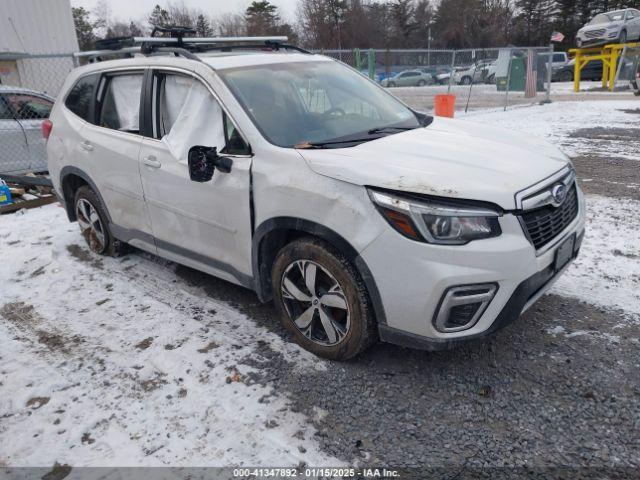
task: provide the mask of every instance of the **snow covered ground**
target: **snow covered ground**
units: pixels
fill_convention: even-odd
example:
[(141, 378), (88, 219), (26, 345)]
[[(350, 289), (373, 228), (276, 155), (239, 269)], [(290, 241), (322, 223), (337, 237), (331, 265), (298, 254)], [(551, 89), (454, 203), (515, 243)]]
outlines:
[(515, 106), (506, 111), (500, 109), (472, 111), (457, 116), (466, 120), (492, 124), (505, 128), (514, 129), (532, 135), (545, 138), (559, 146), (569, 155), (596, 155), (620, 157), (640, 161), (640, 116), (629, 114), (625, 110), (640, 109), (640, 101), (632, 100), (557, 102), (545, 105), (525, 106)]
[(324, 368), (315, 357), (258, 326), (236, 310), (176, 281), (175, 265), (144, 254), (132, 254), (118, 259), (94, 257), (85, 247), (76, 224), (69, 224), (63, 209), (56, 204), (0, 218), (0, 247), (3, 278), (0, 300), (0, 390), (0, 466), (51, 466), (55, 461), (78, 466), (153, 466), (296, 465), (303, 461), (310, 465), (341, 465), (318, 451), (308, 419), (287, 409), (285, 398), (251, 381), (251, 367), (244, 364), (246, 358), (261, 362), (257, 346), (279, 352), (301, 369)]
[[(254, 380), (265, 355), (276, 354), (301, 371), (315, 372), (331, 366), (255, 323), (230, 305), (181, 280), (174, 264), (140, 252), (115, 259), (90, 255), (75, 224), (69, 224), (62, 207), (51, 205), (0, 218), (0, 439), (0, 465), (51, 466), (55, 462), (77, 466), (173, 465), (178, 466), (259, 465), (341, 465), (340, 461), (321, 452), (309, 418), (288, 408), (287, 396)], [(629, 322), (640, 322), (640, 201), (588, 195), (588, 232), (579, 258), (553, 288), (553, 293), (578, 298), (593, 305), (622, 310)], [(561, 144), (571, 155), (605, 150), (601, 138), (573, 138), (574, 130), (589, 126), (635, 128), (633, 116), (620, 111), (636, 107), (640, 102), (617, 101), (557, 104), (469, 114), (467, 119), (528, 131)], [(610, 146), (616, 155), (639, 160), (637, 147), (617, 141)]]

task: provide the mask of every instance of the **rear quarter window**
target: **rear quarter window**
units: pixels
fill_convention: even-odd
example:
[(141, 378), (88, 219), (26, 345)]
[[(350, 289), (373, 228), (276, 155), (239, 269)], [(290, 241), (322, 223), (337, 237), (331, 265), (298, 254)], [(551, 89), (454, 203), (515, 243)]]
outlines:
[(94, 123), (93, 114), (94, 109), (95, 89), (101, 74), (92, 74), (79, 79), (69, 92), (65, 101), (65, 106), (76, 115), (88, 122)]

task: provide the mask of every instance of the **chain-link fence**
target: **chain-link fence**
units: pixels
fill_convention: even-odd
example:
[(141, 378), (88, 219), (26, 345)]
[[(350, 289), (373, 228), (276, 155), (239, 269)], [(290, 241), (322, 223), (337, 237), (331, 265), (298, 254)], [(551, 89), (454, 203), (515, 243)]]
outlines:
[(631, 82), (636, 79), (640, 70), (640, 46), (630, 46), (628, 45), (623, 48), (618, 62), (614, 84), (614, 89), (619, 90), (629, 89), (631, 86)]
[(394, 94), (416, 109), (429, 110), (433, 108), (435, 95), (451, 94), (456, 96), (456, 108), (465, 110), (478, 108), (505, 107), (509, 105), (545, 100), (550, 91), (551, 71), (557, 67), (550, 68), (551, 47), (511, 47), (496, 49), (435, 50), (416, 49), (396, 50), (318, 50), (317, 52), (345, 62), (386, 87), (393, 89)]
[(42, 133), (42, 122), (49, 116), (54, 100), (68, 74), (74, 67), (74, 58), (71, 53), (61, 55), (21, 55), (0, 57), (0, 173), (19, 174), (29, 172), (47, 171), (45, 144)]

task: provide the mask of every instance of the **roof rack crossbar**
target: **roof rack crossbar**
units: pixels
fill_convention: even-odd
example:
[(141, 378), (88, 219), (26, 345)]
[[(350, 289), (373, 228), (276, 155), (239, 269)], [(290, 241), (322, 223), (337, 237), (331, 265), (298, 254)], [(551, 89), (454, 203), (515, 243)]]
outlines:
[(73, 54), (76, 58), (88, 58), (90, 62), (95, 61), (102, 61), (102, 57), (116, 56), (132, 57), (133, 54), (138, 53), (146, 55), (151, 55), (155, 53), (173, 53), (192, 60), (200, 61), (201, 59), (185, 48), (157, 46), (150, 49), (145, 50), (144, 46), (138, 46), (136, 47), (129, 47), (118, 50), (98, 50), (81, 52), (77, 52)]
[[(183, 37), (181, 38), (184, 43), (193, 44), (233, 43), (254, 42), (288, 42), (288, 36), (257, 36), (255, 37)], [(180, 38), (172, 37), (133, 37), (133, 43), (164, 43), (168, 44), (173, 43), (179, 43)]]
[[(230, 37), (184, 37), (188, 33), (192, 33), (192, 30), (186, 27), (170, 27), (164, 28), (158, 27), (153, 30), (151, 37), (121, 37), (102, 41), (98, 45), (102, 48), (91, 51), (73, 53), (76, 58), (88, 58), (90, 62), (101, 61), (103, 57), (114, 56), (120, 56), (131, 57), (135, 54), (152, 55), (156, 53), (173, 53), (194, 60), (200, 60), (194, 53), (204, 53), (210, 51), (229, 51), (242, 49), (281, 50), (290, 50), (308, 54), (312, 53), (297, 46), (287, 44), (288, 37), (284, 36)], [(157, 32), (170, 34), (170, 37), (159, 37), (155, 36)]]

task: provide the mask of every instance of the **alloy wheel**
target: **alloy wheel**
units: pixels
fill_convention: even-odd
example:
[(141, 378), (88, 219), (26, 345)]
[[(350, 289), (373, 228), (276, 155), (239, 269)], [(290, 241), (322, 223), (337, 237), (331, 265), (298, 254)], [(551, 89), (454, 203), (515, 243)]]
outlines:
[(81, 232), (86, 239), (91, 250), (96, 253), (102, 253), (106, 246), (106, 238), (105, 231), (100, 218), (94, 206), (86, 198), (81, 198), (77, 200), (76, 209), (76, 216)]
[(340, 343), (348, 334), (351, 324), (350, 310), (344, 290), (332, 274), (326, 269), (313, 261), (305, 260), (298, 260), (291, 263), (285, 270), (282, 276), (281, 287), (281, 295), (288, 316), (299, 331), (307, 338), (316, 343), (326, 346), (331, 346)]

